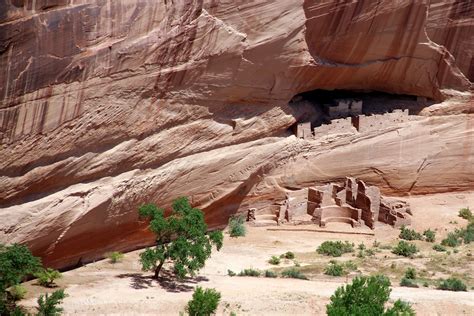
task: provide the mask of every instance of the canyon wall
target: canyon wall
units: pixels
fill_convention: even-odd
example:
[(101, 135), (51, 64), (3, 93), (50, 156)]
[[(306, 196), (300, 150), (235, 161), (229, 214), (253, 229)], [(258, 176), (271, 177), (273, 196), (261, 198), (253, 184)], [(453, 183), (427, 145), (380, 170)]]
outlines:
[[(415, 1), (326, 1), (122, 0), (0, 0), (0, 242), (26, 242), (48, 264), (58, 267), (72, 266), (101, 256), (108, 250), (129, 250), (153, 241), (144, 224), (138, 221), (137, 206), (150, 201), (165, 207), (178, 195), (189, 196), (193, 204), (204, 209), (208, 223), (213, 227), (222, 226), (229, 215), (253, 205), (265, 210), (284, 196), (284, 190), (342, 179), (350, 175), (380, 186), (388, 194), (419, 194), (472, 189), (474, 176), (474, 120), (472, 114), (473, 100), (469, 95), (474, 75), (474, 2), (453, 0)], [(315, 89), (377, 90), (391, 93), (424, 96), (441, 102), (457, 91), (466, 91), (464, 99), (455, 105), (463, 110), (449, 115), (450, 100), (445, 101), (436, 111), (426, 111), (430, 116), (398, 129), (326, 145), (297, 139), (288, 130), (294, 123), (315, 111), (311, 106), (297, 107), (287, 103), (296, 94)]]

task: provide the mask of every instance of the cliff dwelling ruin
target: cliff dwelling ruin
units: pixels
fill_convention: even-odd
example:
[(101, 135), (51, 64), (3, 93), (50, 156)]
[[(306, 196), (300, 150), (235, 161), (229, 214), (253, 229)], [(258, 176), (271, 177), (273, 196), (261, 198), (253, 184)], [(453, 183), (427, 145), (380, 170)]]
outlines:
[(290, 106), (311, 106), (315, 108), (316, 115), (302, 117), (292, 128), (297, 138), (306, 139), (318, 139), (336, 135), (340, 136), (364, 133), (395, 127), (401, 124), (418, 118), (417, 114), (431, 102), (427, 98), (401, 95), (392, 95), (378, 92), (366, 93), (343, 91), (329, 91), (315, 90), (295, 96), (290, 102)]
[[(286, 192), (286, 199), (281, 205), (275, 215), (273, 224), (308, 224), (312, 223), (325, 228), (327, 223), (333, 222), (346, 223), (354, 227), (364, 226), (374, 230), (377, 222), (388, 224), (396, 228), (406, 225), (410, 225), (412, 212), (408, 203), (402, 200), (382, 196), (378, 187), (368, 185), (361, 180), (348, 177), (343, 184), (331, 183), (321, 186), (312, 187)], [(269, 215), (256, 215), (256, 209), (250, 209), (246, 220), (258, 225), (258, 219)]]

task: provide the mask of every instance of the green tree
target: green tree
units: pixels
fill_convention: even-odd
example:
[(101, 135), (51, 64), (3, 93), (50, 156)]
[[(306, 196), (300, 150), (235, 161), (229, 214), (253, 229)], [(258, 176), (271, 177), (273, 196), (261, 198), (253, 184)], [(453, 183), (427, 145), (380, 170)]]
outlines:
[(352, 283), (338, 288), (334, 294), (330, 298), (331, 302), (326, 307), (327, 315), (332, 316), (368, 316), (391, 315), (415, 315), (412, 309), (408, 304), (401, 301), (396, 301), (393, 307), (386, 310), (385, 305), (389, 298), (391, 292), (389, 279), (381, 275), (366, 277), (363, 276), (354, 278)]
[(139, 209), (139, 214), (141, 218), (145, 218), (150, 220), (149, 225), (150, 230), (157, 236), (156, 241), (157, 245), (153, 248), (148, 248), (140, 254), (140, 259), (143, 271), (154, 271), (154, 277), (158, 278), (160, 272), (166, 260), (170, 260), (174, 262), (174, 270), (178, 278), (182, 279), (188, 274), (192, 275), (204, 266), (206, 260), (210, 257), (213, 244), (219, 251), (223, 243), (223, 235), (221, 231), (215, 231), (207, 234), (207, 226), (204, 220), (204, 215), (202, 211), (192, 207), (186, 197), (180, 197), (175, 200), (172, 205), (172, 214), (165, 218), (163, 209), (158, 208), (153, 204), (142, 205)]
[(58, 306), (67, 295), (62, 289), (54, 292), (50, 295), (49, 294), (41, 295), (40, 296), (37, 301), (38, 305), (36, 308), (38, 312), (36, 316), (58, 316), (62, 314), (63, 309)]
[(31, 252), (25, 245), (13, 244), (9, 246), (0, 245), (0, 290), (4, 291), (7, 288), (13, 285), (18, 284), (28, 275), (35, 273), (41, 268), (41, 261), (38, 257), (33, 256)]
[(214, 289), (207, 289), (203, 290), (202, 288), (198, 286), (193, 293), (192, 300), (189, 301), (186, 310), (190, 316), (209, 316), (215, 312), (218, 306), (221, 296), (219, 292)]

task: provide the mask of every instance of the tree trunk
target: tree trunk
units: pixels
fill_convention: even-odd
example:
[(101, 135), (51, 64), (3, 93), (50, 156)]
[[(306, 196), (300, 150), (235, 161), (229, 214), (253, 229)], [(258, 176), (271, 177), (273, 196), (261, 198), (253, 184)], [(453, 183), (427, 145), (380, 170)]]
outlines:
[(154, 278), (157, 279), (158, 279), (158, 277), (164, 263), (164, 261), (161, 261), (157, 267), (156, 268), (154, 272)]

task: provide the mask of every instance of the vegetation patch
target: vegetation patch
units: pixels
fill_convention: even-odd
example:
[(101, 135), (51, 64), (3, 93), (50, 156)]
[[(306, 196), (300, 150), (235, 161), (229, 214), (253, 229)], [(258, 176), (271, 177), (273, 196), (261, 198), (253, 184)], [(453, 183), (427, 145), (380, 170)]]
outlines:
[(308, 278), (297, 269), (295, 268), (289, 268), (282, 271), (281, 274), (283, 277), (299, 279), (306, 280), (308, 280)]
[(342, 254), (347, 253), (353, 252), (354, 250), (354, 244), (352, 244), (346, 241), (345, 242), (339, 241), (325, 241), (318, 247), (317, 251), (320, 255), (321, 254), (329, 256), (338, 257), (342, 256)]
[(442, 290), (457, 291), (467, 291), (467, 287), (460, 279), (456, 278), (452, 277), (454, 278), (449, 278), (441, 281), (438, 287), (438, 288)]
[(401, 240), (403, 241), (399, 241), (397, 245), (392, 249), (392, 253), (402, 256), (406, 257), (410, 257), (414, 255), (414, 254), (418, 252), (418, 248), (414, 244)]
[(108, 258), (110, 263), (114, 264), (122, 261), (124, 257), (124, 254), (120, 252), (115, 251), (113, 252), (107, 253), (106, 255)]
[(186, 307), (186, 312), (191, 316), (206, 316), (214, 314), (218, 306), (219, 302), (221, 298), (221, 294), (214, 289), (204, 289), (198, 286), (195, 290), (193, 294), (192, 298), (188, 303)]
[(341, 276), (345, 274), (345, 270), (343, 265), (335, 261), (331, 261), (326, 267), (324, 272), (326, 275), (335, 276)]
[(412, 241), (413, 240), (422, 240), (422, 235), (414, 230), (413, 229), (409, 229), (402, 225), (399, 236), (400, 239)]
[(228, 227), (229, 231), (229, 235), (232, 237), (242, 237), (246, 235), (246, 233), (245, 220), (243, 216), (239, 215), (240, 216), (233, 216), (229, 218)]

